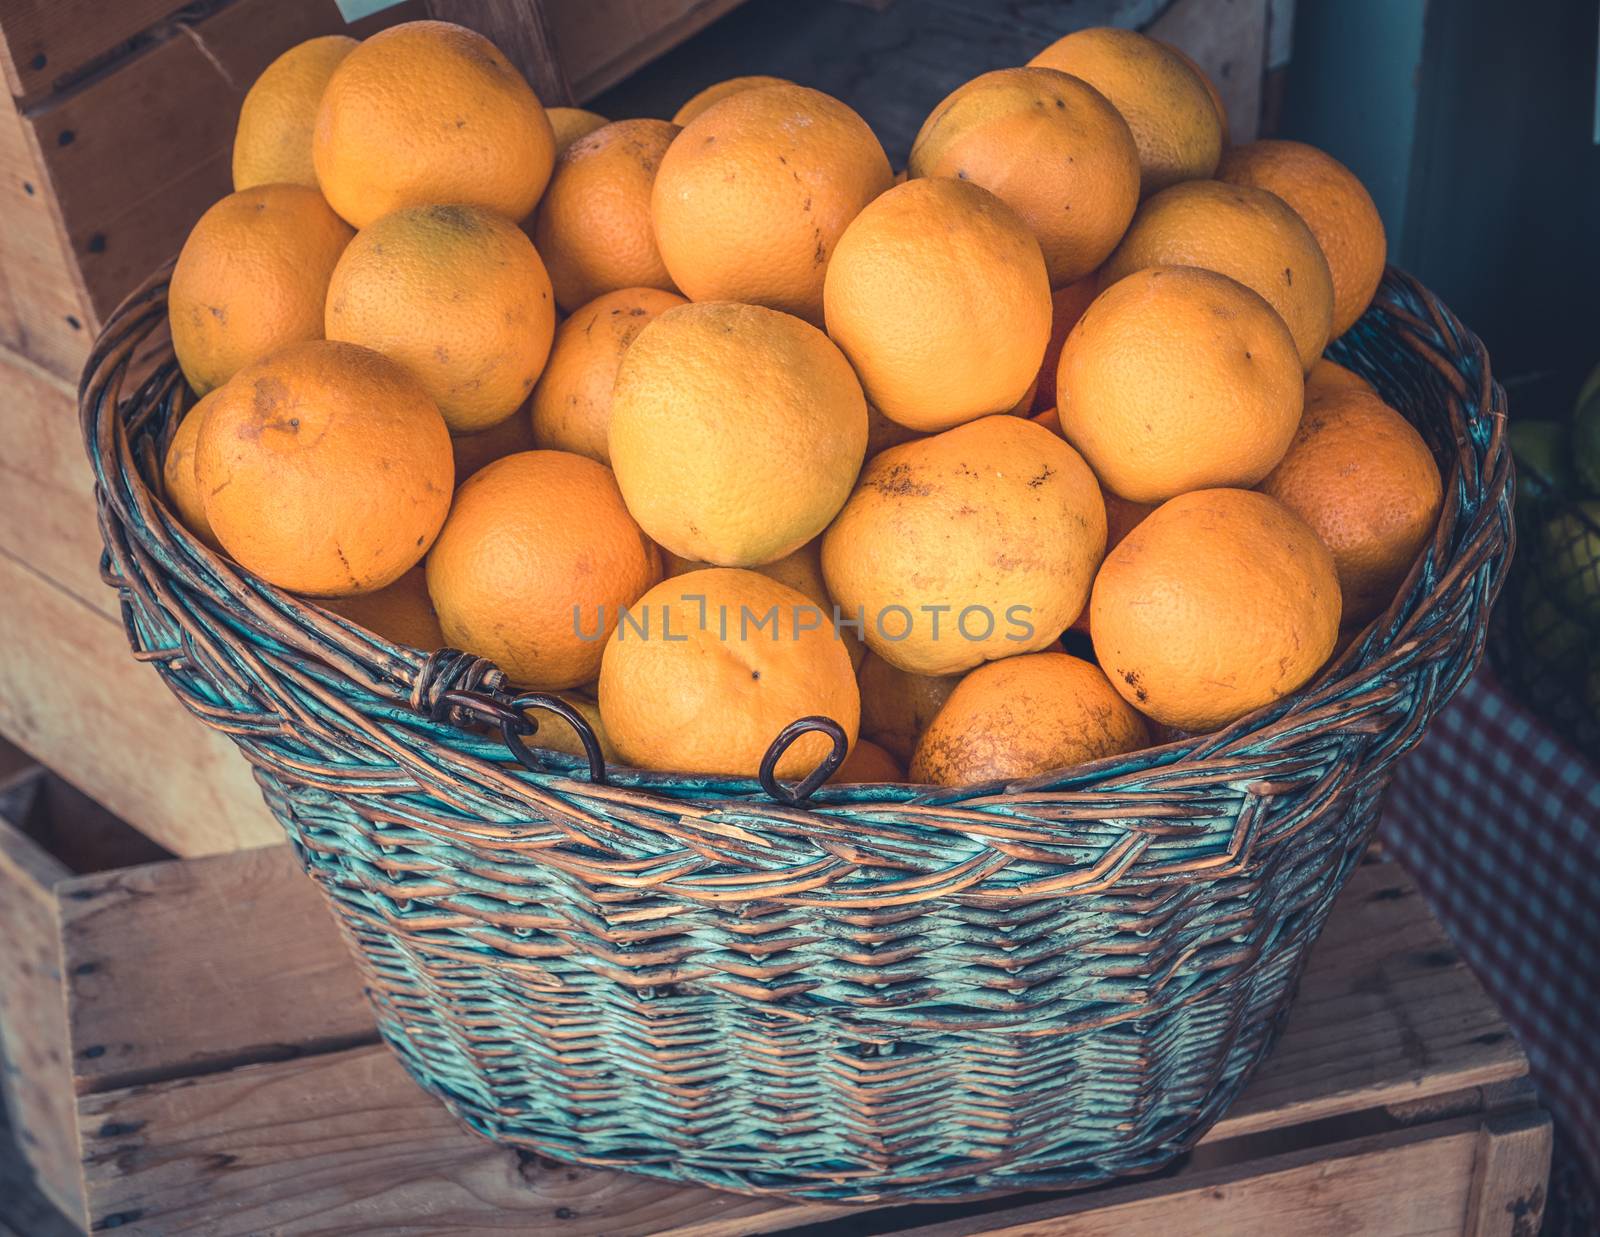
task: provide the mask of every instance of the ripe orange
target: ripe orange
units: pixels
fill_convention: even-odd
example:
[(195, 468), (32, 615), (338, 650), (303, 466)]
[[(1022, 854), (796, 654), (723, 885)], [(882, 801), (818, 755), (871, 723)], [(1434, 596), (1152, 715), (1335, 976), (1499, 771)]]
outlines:
[(672, 119), (677, 126), (685, 126), (716, 103), (726, 98), (743, 91), (772, 86), (795, 85), (789, 79), (760, 75), (749, 75), (736, 77), (713, 83), (695, 94), (680, 107)]
[(1141, 188), (1146, 196), (1177, 182), (1213, 175), (1222, 151), (1222, 125), (1203, 78), (1168, 47), (1135, 31), (1103, 27), (1080, 30), (1066, 35), (1034, 57), (1028, 64), (1056, 69), (1083, 79), (1105, 96), (1126, 119), (1138, 149), (1142, 171)]
[(1119, 696), (1097, 665), (1063, 653), (1039, 652), (982, 665), (964, 677), (923, 734), (912, 761), (910, 775), (913, 782), (953, 785), (1025, 779), (1147, 746), (1151, 738), (1143, 718)]
[(785, 85), (740, 91), (722, 99), (691, 121), (662, 158), (653, 189), (652, 212), (657, 243), (672, 281), (689, 299), (738, 301), (780, 309), (815, 322), (821, 321), (824, 272), (840, 236), (863, 207), (890, 186), (891, 172), (881, 146), (864, 121), (838, 99), (804, 87)]
[(424, 556), (443, 523), (454, 486), (449, 434), (435, 405), (415, 379), (395, 363), (373, 351), (350, 344), (319, 340), (290, 345), (243, 369), (219, 393), (200, 427), (194, 467), (207, 518), (226, 551), (242, 566), (278, 586), (312, 597), (339, 596), (372, 591), (394, 582)]
[[(803, 594), (753, 571), (713, 568), (666, 580), (645, 594), (631, 612), (635, 620), (618, 627), (607, 641), (600, 679), (600, 709), (608, 732), (625, 761), (646, 768), (753, 777), (771, 741), (791, 722), (812, 714), (833, 718), (853, 744), (858, 730), (859, 696), (848, 656), (828, 629), (794, 622), (811, 604)], [(813, 733), (797, 741), (776, 765), (779, 778), (797, 778), (811, 771), (831, 750), (827, 737)]]
[(660, 579), (660, 556), (627, 511), (610, 470), (592, 460), (566, 452), (531, 451), (505, 457), (484, 467), (462, 486), (427, 563), (427, 585), (449, 644), (490, 659), (516, 684), (539, 689), (564, 689), (589, 681), (598, 670), (607, 635), (615, 628), (620, 612)]
[(550, 279), (528, 236), (510, 221), (489, 211), (471, 206), (424, 206), (399, 210), (364, 227), (346, 249), (329, 284), (325, 318), (327, 337), (369, 346), (404, 365), (422, 382), (453, 431), (469, 433), (487, 428), (510, 416), (529, 395), (546, 362), (555, 328)]
[(174, 352), (191, 387), (201, 396), (229, 380), (239, 369), (288, 344), (323, 337), (323, 307), (331, 274), (352, 233), (315, 190), (296, 185), (266, 185), (231, 194), (210, 207), (191, 230), (173, 271), (168, 291), (168, 308)]
[(822, 562), (829, 593), (846, 613), (864, 615), (864, 638), (873, 652), (900, 668), (922, 674), (950, 674), (1001, 657), (1038, 650), (1053, 642), (1080, 611), (1105, 546), (1105, 512), (1094, 477), (1079, 455), (1058, 436), (1020, 417), (998, 415), (886, 450), (868, 462), (854, 493), (823, 538)]
[(673, 554), (720, 565), (755, 566), (787, 555), (820, 533), (844, 503), (863, 460), (867, 429), (866, 403), (848, 361), (819, 330), (792, 316), (750, 304), (704, 303), (673, 307), (648, 324), (624, 354), (615, 387), (608, 436), (611, 460), (627, 504), (647, 533)]
[(1376, 391), (1368, 381), (1353, 371), (1324, 357), (1316, 360), (1306, 377), (1306, 398), (1308, 402), (1317, 395), (1333, 390), (1352, 389), (1376, 395)]
[(902, 670), (869, 651), (857, 673), (861, 700), (861, 732), (890, 752), (901, 762), (909, 762), (923, 733), (963, 677), (961, 673), (935, 676), (918, 674)]
[(332, 208), (358, 229), (400, 208), (438, 204), (482, 206), (517, 222), (533, 210), (549, 178), (554, 158), (554, 133), (542, 106), (520, 73), (488, 39), (463, 27), (440, 21), (416, 21), (391, 27), (367, 38), (333, 71), (319, 105), (312, 151), (318, 181)]
[(1442, 484), (1437, 464), (1420, 435), (1400, 414), (1370, 393), (1353, 390), (1325, 391), (1308, 403), (1298, 432), (1285, 458), (1259, 487), (1305, 521), (1331, 550), (1339, 579), (1345, 625), (1365, 623), (1385, 608), (1434, 532), (1442, 504)]
[(1280, 314), (1294, 338), (1303, 369), (1310, 369), (1328, 341), (1333, 311), (1333, 285), (1327, 262), (1314, 236), (1295, 212), (1274, 194), (1247, 186), (1228, 185), (1218, 181), (1188, 181), (1157, 194), (1142, 205), (1123, 240), (1102, 271), (1108, 285), (1139, 269), (1157, 265), (1196, 266), (1225, 274), (1257, 292)]
[(1309, 526), (1272, 498), (1249, 490), (1197, 490), (1170, 500), (1143, 521), (1105, 560), (1095, 582), (1089, 615), (1096, 657), (1117, 691), (1143, 713), (1166, 725), (1194, 732), (1214, 730), (1301, 687), (1323, 665), (1334, 647), (1339, 627), (1340, 594), (1333, 558)]
[(557, 158), (576, 140), (610, 123), (606, 118), (594, 112), (572, 107), (551, 107), (546, 109), (546, 114), (551, 124), (555, 142), (555, 154)]
[(487, 429), (469, 434), (452, 434), (451, 439), (455, 463), (456, 483), (458, 487), (485, 465), (511, 454), (535, 449), (539, 444), (535, 440), (530, 417), (526, 411), (519, 410), (510, 417)]
[(1205, 71), (1202, 66), (1177, 45), (1161, 40), (1156, 41), (1170, 51), (1187, 66), (1200, 80), (1205, 87), (1219, 118), (1224, 158), (1229, 147), (1230, 137), (1229, 117), (1225, 103), (1214, 81)]
[(1125, 120), (1100, 92), (1079, 79), (1049, 68), (1010, 68), (985, 73), (949, 94), (923, 123), (910, 152), (909, 172), (912, 177), (955, 177), (984, 186), (1017, 212), (1039, 241), (1052, 286), (1066, 285), (1094, 271), (1116, 247), (1139, 201), (1139, 154)]
[(895, 783), (905, 781), (905, 773), (899, 762), (882, 747), (868, 739), (859, 739), (829, 781), (833, 784)]
[(534, 393), (531, 416), (532, 432), (539, 446), (579, 453), (609, 465), (608, 435), (614, 386), (624, 353), (644, 327), (663, 311), (685, 303), (681, 295), (653, 288), (627, 288), (602, 295), (575, 311), (558, 329), (550, 357)]
[(419, 563), (394, 582), (373, 592), (354, 596), (328, 599), (323, 603), (327, 609), (394, 644), (430, 652), (445, 647), (447, 643), (427, 590), (424, 566)]
[(548, 267), (558, 303), (569, 312), (603, 294), (625, 288), (646, 287), (671, 290), (673, 285), (655, 241), (651, 215), (652, 187), (660, 161), (680, 129), (667, 121), (643, 119), (614, 122), (575, 141), (557, 160), (551, 181), (534, 217), (533, 240)]
[(1293, 340), (1273, 308), (1254, 292), (1226, 276), (1198, 268), (1157, 266), (1135, 272), (1113, 284), (1092, 303), (1066, 341), (1058, 368), (1057, 409), (1062, 431), (1109, 489), (1136, 502), (1158, 502), (1190, 490), (1223, 486), (1252, 486), (1266, 476), (1286, 452), (1301, 413), (1304, 379)]
[(1331, 273), (1334, 303), (1330, 336), (1337, 337), (1349, 329), (1370, 304), (1383, 275), (1387, 255), (1385, 229), (1374, 202), (1362, 182), (1339, 161), (1309, 144), (1282, 140), (1262, 140), (1228, 150), (1217, 173), (1219, 180), (1264, 189), (1283, 199), (1304, 220), (1324, 253)]
[(213, 391), (202, 398), (184, 414), (178, 425), (163, 461), (163, 479), (167, 498), (180, 522), (205, 544), (214, 549), (220, 549), (220, 545), (205, 515), (203, 496), (198, 487), (195, 469), (195, 450), (198, 443), (200, 428), (210, 408), (216, 401), (217, 392)]
[[(525, 715), (539, 727), (526, 741), (530, 747), (554, 751), (580, 758), (586, 756), (586, 750), (576, 729), (560, 715), (548, 710), (530, 708)], [(605, 760), (609, 764), (622, 764), (622, 758), (606, 731), (598, 703), (574, 692), (561, 693), (561, 698), (579, 713), (594, 732)]]
[(333, 71), (357, 45), (357, 40), (340, 34), (309, 39), (280, 54), (257, 78), (242, 102), (232, 152), (232, 180), (235, 191), (265, 184), (290, 183), (319, 188), (312, 157), (312, 137), (321, 96)]
[(1060, 354), (1069, 333), (1099, 292), (1098, 274), (1092, 274), (1052, 292), (1052, 314), (1050, 338), (1035, 380), (1035, 394), (1030, 410), (1036, 413), (1054, 409), (1056, 401), (1056, 380)]
[(916, 178), (877, 197), (845, 231), (827, 268), (824, 296), (828, 331), (855, 367), (870, 401), (890, 419), (918, 430), (941, 430), (1016, 406), (1034, 379), (1050, 333), (1051, 305), (1049, 281), (1039, 244), (1017, 214), (987, 190), (966, 181)]
[[(1107, 529), (1106, 554), (1110, 554), (1121, 542), (1151, 514), (1158, 509), (1157, 505), (1135, 502), (1120, 497), (1102, 485), (1101, 492), (1106, 509)], [(1071, 626), (1071, 630), (1090, 635), (1088, 600)]]

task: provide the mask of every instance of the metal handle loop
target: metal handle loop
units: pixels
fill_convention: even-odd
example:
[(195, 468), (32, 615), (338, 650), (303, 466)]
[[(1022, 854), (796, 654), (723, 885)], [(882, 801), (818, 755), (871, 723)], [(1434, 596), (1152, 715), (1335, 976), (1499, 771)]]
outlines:
[[(763, 790), (775, 801), (792, 806), (800, 805), (836, 772), (848, 753), (849, 740), (841, 726), (831, 718), (816, 715), (801, 718), (784, 727), (770, 744), (761, 762), (758, 777)], [(832, 741), (832, 749), (819, 765), (791, 789), (778, 782), (775, 773), (777, 763), (792, 744), (807, 733), (825, 733)]]
[(544, 693), (530, 693), (516, 697), (510, 704), (511, 716), (500, 719), (502, 738), (520, 764), (534, 772), (548, 772), (534, 760), (530, 748), (524, 740), (537, 732), (538, 722), (525, 716), (527, 709), (538, 709), (557, 714), (572, 726), (582, 743), (589, 766), (589, 779), (592, 784), (607, 784), (605, 760), (599, 740), (588, 720), (571, 704), (557, 696)]

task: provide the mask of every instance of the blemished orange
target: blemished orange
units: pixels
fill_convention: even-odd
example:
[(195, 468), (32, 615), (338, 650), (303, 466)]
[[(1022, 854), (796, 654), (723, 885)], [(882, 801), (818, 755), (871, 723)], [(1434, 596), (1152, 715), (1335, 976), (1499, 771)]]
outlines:
[(678, 294), (653, 288), (626, 288), (601, 295), (575, 311), (558, 329), (548, 362), (533, 394), (531, 413), (532, 434), (540, 447), (576, 452), (610, 465), (608, 435), (614, 386), (624, 353), (645, 326), (666, 310), (686, 303)]
[(630, 515), (609, 469), (593, 460), (567, 452), (537, 450), (507, 456), (484, 467), (460, 487), (449, 516), (427, 560), (427, 585), (449, 645), (491, 659), (516, 685), (545, 690), (569, 689), (593, 678), (620, 612), (660, 579), (660, 556)]
[(469, 433), (488, 428), (510, 416), (530, 394), (545, 365), (554, 335), (555, 315), (549, 276), (528, 236), (507, 219), (480, 207), (435, 205), (402, 209), (365, 226), (349, 244), (335, 269), (328, 290), (325, 319), (326, 336), (376, 349), (405, 366), (422, 382), (453, 432)]
[(879, 744), (904, 764), (910, 761), (920, 737), (964, 676), (960, 673), (945, 675), (922, 675), (903, 670), (868, 651), (857, 674), (861, 700), (861, 733)]
[(195, 467), (207, 518), (224, 549), (244, 568), (285, 589), (315, 598), (371, 592), (395, 581), (424, 557), (443, 523), (453, 490), (453, 464), (448, 431), (434, 403), (412, 375), (377, 352), (347, 343), (317, 340), (291, 345), (240, 371), (220, 392), (201, 425)]
[(1194, 267), (1159, 266), (1140, 270), (1111, 285), (1091, 304), (1068, 337), (1057, 368), (1057, 411), (1063, 436), (1081, 452), (1102, 482), (1121, 497), (1144, 503), (1160, 502), (1192, 489), (1255, 485), (1277, 464), (1290, 444), (1300, 417), (1305, 383), (1293, 340), (1278, 314), (1256, 293), (1224, 275)]
[(213, 391), (202, 398), (184, 414), (177, 427), (163, 461), (163, 478), (166, 495), (181, 523), (205, 544), (214, 549), (219, 549), (220, 545), (205, 514), (203, 496), (199, 489), (195, 469), (195, 454), (200, 428), (211, 406), (215, 403), (217, 392)]
[(1318, 359), (1312, 366), (1306, 377), (1306, 398), (1308, 402), (1317, 395), (1327, 391), (1352, 389), (1376, 395), (1376, 391), (1367, 380), (1346, 367), (1324, 357)]
[(1200, 267), (1225, 274), (1257, 292), (1280, 314), (1294, 338), (1303, 369), (1309, 370), (1329, 340), (1333, 309), (1333, 283), (1326, 258), (1309, 228), (1284, 201), (1268, 191), (1211, 180), (1195, 180), (1176, 185), (1147, 200), (1140, 208), (1123, 240), (1103, 269), (1102, 279), (1109, 284), (1137, 270), (1160, 265)]
[(1161, 723), (1189, 732), (1212, 731), (1303, 686), (1324, 663), (1334, 648), (1340, 621), (1340, 593), (1333, 558), (1313, 530), (1274, 498), (1244, 489), (1209, 489), (1183, 494), (1160, 506), (1107, 555), (1095, 582), (1089, 618), (1096, 657), (1118, 693), (1138, 710)]
[(1437, 464), (1418, 432), (1397, 412), (1372, 393), (1349, 389), (1323, 392), (1307, 404), (1300, 428), (1284, 459), (1259, 487), (1306, 521), (1332, 552), (1343, 598), (1343, 623), (1360, 625), (1378, 614), (1389, 602), (1433, 534), (1442, 504), (1442, 484)]
[(557, 160), (551, 180), (534, 216), (533, 240), (548, 268), (558, 304), (568, 313), (606, 293), (631, 287), (674, 288), (656, 244), (651, 217), (651, 190), (662, 157), (679, 131), (677, 126), (662, 120), (641, 119), (614, 122), (575, 141)]
[(1382, 278), (1387, 256), (1385, 228), (1376, 206), (1364, 185), (1344, 164), (1316, 147), (1289, 140), (1261, 140), (1228, 150), (1217, 173), (1218, 180), (1260, 188), (1280, 196), (1304, 221), (1320, 246), (1330, 268), (1334, 303), (1330, 336), (1338, 337), (1351, 327), (1369, 305)]
[(1230, 129), (1228, 112), (1224, 101), (1212, 77), (1203, 70), (1202, 66), (1177, 45), (1161, 40), (1157, 40), (1191, 69), (1204, 85), (1219, 118), (1223, 151), (1225, 158), (1230, 142)]
[(314, 188), (276, 183), (244, 190), (221, 199), (203, 214), (185, 241), (168, 286), (168, 310), (174, 351), (189, 385), (201, 396), (226, 382), (240, 369), (288, 344), (323, 338), (323, 309), (331, 273), (353, 234)]
[[(539, 727), (526, 741), (529, 746), (557, 752), (580, 758), (586, 756), (586, 749), (576, 729), (562, 716), (550, 710), (530, 709), (525, 715)], [(621, 757), (606, 731), (598, 702), (575, 692), (561, 693), (561, 698), (581, 715), (594, 733), (607, 764), (621, 763)]]
[(1151, 738), (1144, 720), (1114, 689), (1103, 672), (1092, 663), (1064, 653), (1038, 652), (983, 665), (966, 674), (922, 736), (909, 769), (912, 782), (956, 786), (988, 781), (1025, 779), (1148, 746)]
[(893, 755), (871, 740), (860, 738), (829, 780), (830, 784), (859, 784), (904, 782), (905, 772)]
[(1097, 273), (1052, 291), (1051, 334), (1035, 382), (1035, 393), (1031, 410), (1036, 413), (1054, 409), (1056, 401), (1056, 379), (1060, 354), (1069, 333), (1100, 291)]
[[(829, 630), (794, 621), (811, 606), (805, 595), (752, 570), (712, 568), (665, 580), (645, 594), (606, 643), (598, 696), (606, 729), (625, 762), (650, 769), (754, 777), (770, 744), (782, 729), (800, 717), (819, 715), (835, 720), (853, 745), (859, 725), (859, 694), (848, 655)], [(778, 777), (800, 778), (820, 763), (832, 746), (824, 735), (810, 734), (796, 741), (776, 764)]]
[(246, 94), (240, 110), (232, 152), (232, 180), (235, 191), (263, 184), (289, 183), (318, 188), (312, 156), (312, 137), (322, 93), (335, 69), (358, 44), (355, 39), (339, 34), (310, 39), (283, 52), (261, 73)]
[(614, 390), (608, 436), (609, 453), (628, 506), (648, 534), (674, 555), (724, 566), (756, 566), (786, 556), (820, 533), (843, 505), (861, 467), (867, 436), (866, 402), (848, 361), (821, 331), (794, 316), (758, 306), (723, 302), (682, 305), (665, 311), (648, 324), (624, 353)]
[(1139, 153), (1126, 121), (1098, 90), (1077, 78), (1050, 68), (999, 69), (977, 77), (948, 95), (925, 120), (911, 148), (908, 169), (911, 177), (957, 177), (987, 188), (1018, 213), (1040, 243), (1052, 286), (1070, 284), (1097, 269), (1119, 241), (1139, 203)]
[(671, 119), (680, 127), (686, 126), (710, 107), (724, 99), (740, 92), (774, 86), (795, 85), (790, 79), (764, 75), (746, 75), (723, 80), (707, 86), (689, 98), (677, 111)]
[(519, 410), (510, 417), (487, 429), (468, 434), (452, 434), (451, 439), (455, 461), (456, 483), (458, 487), (485, 465), (511, 454), (532, 450), (540, 445), (535, 440), (530, 416), (526, 410)]
[(576, 140), (610, 123), (606, 117), (585, 109), (570, 107), (550, 107), (545, 110), (551, 125), (555, 143), (555, 153), (557, 158)]
[(741, 301), (782, 310), (816, 323), (821, 322), (823, 277), (837, 242), (851, 220), (892, 183), (888, 160), (872, 131), (854, 111), (837, 99), (805, 87), (783, 85), (740, 91), (721, 99), (686, 125), (662, 159), (653, 186), (652, 215), (659, 250), (675, 286), (693, 301)]
[(1140, 155), (1142, 194), (1149, 195), (1179, 181), (1211, 176), (1222, 152), (1222, 123), (1203, 78), (1168, 47), (1138, 32), (1100, 26), (1073, 32), (1056, 41), (1029, 61), (1030, 65), (1056, 69), (1084, 80), (1105, 96), (1127, 121)]
[(419, 563), (391, 584), (372, 592), (347, 597), (326, 599), (323, 604), (331, 611), (394, 644), (430, 652), (445, 647), (447, 643), (427, 590), (424, 566)]
[(988, 189), (956, 179), (912, 179), (875, 199), (844, 232), (828, 265), (824, 293), (827, 330), (857, 370), (869, 400), (887, 417), (915, 430), (941, 430), (1014, 407), (1029, 389), (1049, 339), (1052, 307), (1049, 280), (1040, 246), (1022, 219)]
[(336, 212), (358, 229), (400, 208), (436, 204), (478, 205), (518, 222), (534, 208), (550, 176), (555, 154), (554, 133), (542, 105), (520, 73), (488, 39), (463, 27), (441, 21), (417, 21), (394, 26), (368, 37), (337, 66), (322, 95), (313, 138), (313, 158), (319, 184)]
[(822, 560), (827, 589), (843, 613), (864, 617), (863, 637), (872, 651), (901, 669), (921, 674), (951, 674), (990, 660), (1038, 650), (1053, 642), (1081, 610), (1106, 544), (1105, 510), (1094, 476), (1077, 452), (1056, 434), (1019, 416), (996, 415), (886, 450), (869, 461), (852, 496), (823, 537)]

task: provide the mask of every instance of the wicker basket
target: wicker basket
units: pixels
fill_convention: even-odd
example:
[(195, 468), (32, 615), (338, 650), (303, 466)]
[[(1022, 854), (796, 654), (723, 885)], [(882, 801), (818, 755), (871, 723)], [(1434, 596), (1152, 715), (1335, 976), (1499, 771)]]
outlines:
[(1411, 278), (1391, 271), (1374, 306), (1336, 351), (1419, 426), (1444, 467), (1447, 496), (1437, 535), (1393, 606), (1307, 690), (1216, 733), (1023, 783), (932, 791), (906, 786), (805, 789), (599, 768), (553, 755), (517, 762), (477, 717), (518, 718), (485, 662), (393, 647), (244, 573), (194, 540), (157, 500), (158, 460), (186, 396), (164, 340), (164, 279), (153, 281), (117, 310), (100, 337), (81, 389), (82, 427), (98, 479), (107, 579), (120, 590), (130, 643), (200, 719), (234, 737), (309, 869), (325, 890), (360, 961), (382, 1033), (417, 1080), (487, 1138), (553, 1157), (748, 1192), (827, 1200), (928, 1199), (1082, 1183), (1158, 1167), (1190, 1146), (1227, 1107), (1267, 1048), (1332, 901), (1369, 840), (1392, 764), (1474, 667), (1511, 543), (1509, 452), (1503, 447), (1503, 399), (1480, 343)]

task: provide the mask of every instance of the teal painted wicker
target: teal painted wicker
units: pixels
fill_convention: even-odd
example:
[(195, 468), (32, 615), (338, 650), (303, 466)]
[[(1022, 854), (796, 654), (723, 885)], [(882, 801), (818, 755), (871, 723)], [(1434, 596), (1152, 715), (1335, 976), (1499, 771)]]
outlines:
[(1190, 1146), (1227, 1107), (1267, 1048), (1334, 897), (1368, 841), (1392, 764), (1474, 667), (1510, 546), (1508, 453), (1502, 445), (1503, 401), (1481, 346), (1424, 288), (1391, 271), (1375, 305), (1336, 350), (1421, 428), (1445, 468), (1447, 501), (1438, 533), (1393, 607), (1308, 690), (1213, 735), (1019, 784), (926, 792), (910, 787), (823, 789), (805, 806), (777, 805), (754, 784), (617, 770), (600, 786), (564, 757), (535, 772), (512, 763), (498, 738), (436, 717), (443, 691), (497, 684), (484, 662), (392, 647), (243, 573), (193, 540), (156, 499), (157, 461), (185, 397), (163, 337), (165, 282), (156, 279), (111, 317), (82, 384), (82, 425), (99, 484), (107, 580), (120, 590), (130, 643), (199, 718), (233, 737), (338, 915), (362, 967), (383, 1034), (418, 1081), (486, 1137), (544, 1155), (737, 1190), (828, 1200), (927, 1199), (1088, 1182), (1158, 1167)]

